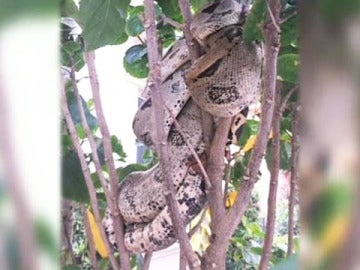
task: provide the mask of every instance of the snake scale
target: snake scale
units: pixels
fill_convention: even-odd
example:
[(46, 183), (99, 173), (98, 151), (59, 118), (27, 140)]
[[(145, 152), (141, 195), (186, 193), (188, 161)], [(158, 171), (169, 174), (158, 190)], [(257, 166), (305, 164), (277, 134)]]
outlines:
[[(206, 201), (205, 187), (202, 174), (194, 164), (192, 155), (186, 143), (190, 143), (194, 150), (200, 155), (204, 152), (204, 145), (202, 136), (201, 115), (200, 108), (206, 110), (216, 118), (235, 116), (241, 111), (259, 99), (262, 58), (261, 47), (257, 44), (246, 45), (242, 40), (242, 26), (245, 17), (244, 6), (240, 0), (221, 0), (207, 5), (194, 15), (191, 30), (193, 35), (199, 43), (203, 52), (201, 57), (192, 62), (184, 39), (178, 40), (164, 56), (161, 63), (162, 75), (161, 91), (164, 104), (164, 118), (162, 124), (168, 136), (168, 145), (170, 156), (172, 182), (176, 191), (176, 198), (182, 220), (186, 224), (200, 212)], [(166, 190), (164, 176), (158, 164), (148, 170), (129, 174), (119, 186), (118, 206), (125, 224), (125, 247), (132, 253), (139, 253), (160, 250), (173, 244), (176, 240), (169, 211), (165, 201)], [(152, 102), (150, 94), (136, 114), (133, 123), (133, 129), (138, 139), (148, 147), (155, 151), (154, 136), (155, 125), (152, 112)], [(111, 213), (107, 210), (103, 221), (109, 240), (116, 249)], [(182, 128), (182, 133), (174, 127), (173, 120), (174, 115)]]

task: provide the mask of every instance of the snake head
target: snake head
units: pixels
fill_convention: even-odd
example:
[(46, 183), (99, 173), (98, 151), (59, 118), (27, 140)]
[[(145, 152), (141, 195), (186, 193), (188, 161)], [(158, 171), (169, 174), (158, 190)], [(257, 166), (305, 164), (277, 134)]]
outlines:
[(210, 4), (204, 6), (199, 12), (194, 15), (191, 26), (191, 31), (193, 35), (197, 40), (200, 44), (204, 45), (206, 39), (212, 34), (220, 30), (225, 27), (232, 25), (241, 24), (244, 22), (245, 15), (247, 11), (249, 6), (248, 1), (244, 0), (223, 0), (219, 1), (216, 1)]

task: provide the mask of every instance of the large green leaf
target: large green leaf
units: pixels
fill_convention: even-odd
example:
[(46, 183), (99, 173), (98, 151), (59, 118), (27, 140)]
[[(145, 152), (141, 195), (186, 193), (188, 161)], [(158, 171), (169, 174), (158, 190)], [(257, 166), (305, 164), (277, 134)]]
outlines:
[(297, 83), (299, 79), (298, 78), (298, 72), (300, 63), (299, 56), (298, 54), (284, 54), (278, 57), (277, 67), (278, 71), (277, 72), (279, 77), (284, 81), (295, 83)]
[[(68, 105), (72, 119), (76, 125), (81, 123), (81, 119), (80, 115), (79, 110), (74, 92), (68, 90), (66, 94), (67, 96)], [(90, 112), (86, 104), (85, 100), (81, 97), (81, 103), (82, 103), (85, 114), (86, 119), (88, 124), (91, 129), (95, 129), (98, 125), (97, 118), (94, 117)]]
[(84, 58), (83, 57), (83, 53), (82, 46), (77, 42), (70, 40), (63, 43), (60, 50), (61, 54), (61, 64), (65, 66), (70, 67), (74, 65), (76, 71), (79, 71), (85, 64)]
[(167, 24), (165, 25), (159, 29), (159, 33), (163, 47), (166, 48), (173, 44), (176, 39), (174, 28), (171, 25)]
[(263, 24), (266, 18), (266, 5), (265, 0), (255, 0), (255, 1), (249, 15), (248, 16), (245, 23), (244, 28), (243, 38), (246, 43), (250, 43), (255, 40), (263, 40), (263, 37), (261, 29), (261, 24)]
[(178, 21), (181, 20), (182, 16), (181, 15), (181, 11), (179, 5), (178, 0), (157, 0), (158, 4), (161, 8), (163, 12), (166, 16), (174, 19)]
[(77, 155), (74, 151), (70, 151), (62, 156), (62, 180), (61, 184), (62, 188), (62, 193), (63, 197), (80, 202), (85, 202), (85, 203), (89, 202), (89, 195), (88, 191), (83, 174), (79, 159)]
[(141, 34), (145, 29), (139, 17), (139, 14), (137, 13), (133, 13), (135, 14), (131, 14), (126, 22), (126, 26), (125, 29), (126, 33), (130, 36), (137, 36)]
[(125, 70), (133, 76), (139, 78), (144, 78), (148, 76), (149, 70), (148, 66), (147, 49), (145, 45), (141, 44), (137, 45), (135, 45), (129, 48), (126, 52), (123, 60), (123, 64), (125, 68)]
[(112, 135), (111, 138), (111, 143), (114, 154), (115, 153), (119, 156), (119, 160), (121, 161), (125, 161), (125, 159), (127, 156), (123, 149), (123, 147), (120, 140), (114, 135)]
[(282, 24), (281, 25), (281, 44), (282, 46), (286, 46), (291, 44), (295, 44), (298, 38), (299, 34), (298, 21), (299, 21), (298, 16), (293, 16), (295, 17), (292, 17)]
[(61, 0), (60, 3), (61, 18), (62, 17), (71, 17), (75, 19), (76, 21), (78, 18), (79, 10), (73, 0)]
[[(291, 143), (287, 141), (280, 141), (280, 169), (287, 170), (291, 169), (290, 168), (291, 150)], [(270, 140), (267, 147), (266, 156), (266, 161), (269, 169), (272, 165), (272, 160), (273, 156), (272, 149), (271, 141)]]
[(124, 34), (128, 5), (129, 7), (130, 0), (104, 0), (100, 1), (96, 0), (81, 0), (80, 5), (80, 10), (79, 14), (80, 20), (80, 24), (83, 28), (83, 32), (82, 34), (86, 42), (86, 50), (93, 50), (106, 45), (113, 44)]

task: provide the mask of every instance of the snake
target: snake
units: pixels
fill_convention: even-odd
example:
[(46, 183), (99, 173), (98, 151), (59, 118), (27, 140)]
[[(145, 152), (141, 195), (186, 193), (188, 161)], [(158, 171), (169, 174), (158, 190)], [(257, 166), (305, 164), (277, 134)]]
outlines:
[[(196, 163), (188, 145), (192, 147), (200, 157), (205, 151), (202, 127), (201, 110), (208, 111), (216, 120), (225, 117), (236, 117), (250, 105), (258, 101), (260, 97), (260, 84), (262, 61), (262, 50), (259, 43), (246, 44), (242, 38), (242, 28), (246, 12), (242, 0), (221, 0), (206, 5), (194, 15), (190, 29), (193, 36), (200, 45), (202, 55), (196, 59), (191, 59), (186, 40), (182, 38), (175, 42), (161, 60), (161, 82), (160, 87), (163, 103), (164, 117), (161, 124), (167, 135), (171, 180), (176, 193), (176, 199), (182, 223), (186, 226), (203, 208), (207, 201), (203, 174)], [(141, 253), (160, 250), (170, 246), (177, 241), (166, 199), (167, 192), (163, 171), (158, 163), (146, 171), (131, 172), (119, 185), (117, 203), (125, 228), (124, 240), (125, 248), (131, 253)], [(145, 100), (136, 112), (133, 122), (133, 130), (138, 140), (157, 153), (154, 116), (152, 112), (153, 108), (151, 93), (145, 91)], [(108, 239), (116, 251), (117, 248), (111, 212), (107, 209), (103, 222)], [(174, 125), (175, 118), (182, 130)], [(237, 130), (232, 127), (228, 133), (233, 133)], [(234, 119), (235, 124), (240, 122)]]

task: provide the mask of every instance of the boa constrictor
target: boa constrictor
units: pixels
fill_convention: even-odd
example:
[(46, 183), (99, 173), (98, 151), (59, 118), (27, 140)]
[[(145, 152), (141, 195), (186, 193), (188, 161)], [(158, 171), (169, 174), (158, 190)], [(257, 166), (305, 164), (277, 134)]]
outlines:
[[(185, 40), (178, 40), (162, 59), (162, 78), (161, 89), (165, 116), (162, 124), (168, 136), (168, 145), (170, 157), (172, 183), (176, 191), (176, 197), (182, 221), (186, 224), (202, 210), (206, 199), (202, 174), (195, 163), (186, 142), (190, 143), (193, 148), (200, 155), (204, 152), (202, 133), (200, 107), (216, 117), (232, 117), (254, 102), (259, 99), (260, 79), (262, 56), (260, 46), (256, 44), (247, 45), (242, 41), (241, 28), (245, 16), (244, 7), (240, 0), (221, 0), (208, 5), (195, 14), (191, 28), (193, 35), (198, 41), (203, 51), (203, 55), (192, 63), (190, 57)], [(139, 253), (159, 250), (167, 247), (176, 241), (168, 207), (165, 200), (166, 190), (163, 174), (158, 164), (147, 171), (130, 173), (120, 185), (118, 199), (118, 206), (125, 224), (125, 246), (131, 253)], [(152, 101), (150, 96), (140, 107), (134, 118), (133, 129), (137, 137), (148, 147), (156, 151), (154, 140), (155, 125), (152, 112)], [(110, 241), (116, 249), (111, 213), (107, 211), (103, 221)], [(173, 126), (174, 115), (182, 128), (182, 133)]]

